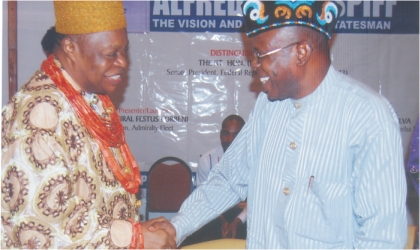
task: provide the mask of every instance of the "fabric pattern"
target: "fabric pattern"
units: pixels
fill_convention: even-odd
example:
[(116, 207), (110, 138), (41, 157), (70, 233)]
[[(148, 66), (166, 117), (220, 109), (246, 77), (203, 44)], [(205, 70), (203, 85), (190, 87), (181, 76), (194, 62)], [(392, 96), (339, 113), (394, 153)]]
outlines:
[[(64, 95), (57, 88), (44, 72), (38, 71), (15, 95), (2, 111), (2, 163), (1, 196), (2, 248), (40, 248), (45, 249), (70, 248), (129, 248), (125, 243), (131, 241), (132, 229), (131, 219), (138, 221), (139, 214), (135, 206), (135, 196), (126, 192), (115, 177), (100, 151), (99, 146), (76, 116)], [(116, 149), (111, 149), (121, 165), (121, 153)], [(104, 112), (101, 102), (92, 105), (100, 112)], [(74, 82), (64, 70), (64, 74), (70, 83)], [(91, 95), (84, 93), (86, 100), (93, 99)]]
[(403, 248), (407, 240), (406, 197), (406, 182), (399, 125), (396, 114), (386, 99), (362, 84), (338, 72), (331, 67), (319, 87), (311, 94), (299, 100), (287, 99), (283, 101), (270, 102), (262, 92), (247, 122), (219, 163), (210, 173), (207, 182), (198, 187), (182, 206), (179, 213), (171, 220), (176, 229), (178, 244), (189, 234), (236, 203), (247, 198), (248, 209), (247, 248), (298, 248), (302, 249), (313, 248)]
[(314, 29), (322, 33), (331, 39), (335, 24), (342, 8), (336, 1), (317, 1), (313, 0), (307, 1), (269, 1), (250, 0), (242, 2), (242, 7), (246, 30), (247, 35), (251, 37), (272, 29), (287, 26), (301, 26)]

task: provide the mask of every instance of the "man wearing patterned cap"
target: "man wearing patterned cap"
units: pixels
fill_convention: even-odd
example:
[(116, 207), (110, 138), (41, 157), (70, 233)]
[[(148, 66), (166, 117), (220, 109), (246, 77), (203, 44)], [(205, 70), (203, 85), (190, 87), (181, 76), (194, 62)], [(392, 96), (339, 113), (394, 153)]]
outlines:
[(167, 248), (175, 245), (174, 239), (164, 231), (150, 232), (147, 227), (151, 222), (139, 223), (138, 203), (134, 197), (141, 183), (138, 165), (128, 147), (119, 117), (108, 96), (121, 82), (127, 68), (127, 57), (128, 43), (125, 18), (122, 2), (100, 1), (58, 1), (54, 3), (56, 18), (56, 28), (54, 52), (42, 63), (41, 68), (14, 96), (2, 111), (1, 220), (2, 235), (1, 248), (58, 249), (95, 248)]
[(150, 227), (168, 230), (177, 240), (177, 244), (199, 227), (240, 201), (247, 198), (248, 208), (247, 248), (319, 248), (403, 248), (406, 241), (406, 184), (398, 119), (392, 107), (386, 99), (363, 84), (336, 71), (331, 64), (328, 42), (341, 9), (339, 3), (328, 1), (250, 1), (243, 2), (242, 7), (248, 36), (252, 37), (255, 54), (253, 65), (262, 83), (263, 92), (259, 96), (247, 123), (209, 175), (208, 183), (199, 187), (183, 204), (178, 214), (170, 222), (158, 222)]

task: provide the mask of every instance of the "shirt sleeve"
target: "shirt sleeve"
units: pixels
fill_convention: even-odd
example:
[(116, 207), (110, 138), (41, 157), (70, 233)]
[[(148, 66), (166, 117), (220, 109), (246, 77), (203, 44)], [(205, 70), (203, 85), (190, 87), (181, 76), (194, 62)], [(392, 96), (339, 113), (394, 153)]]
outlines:
[(388, 103), (389, 110), (380, 109), (373, 105), (366, 109), (379, 110), (368, 114), (358, 124), (364, 128), (354, 126), (357, 131), (354, 135), (355, 140), (359, 140), (358, 146), (353, 148), (355, 153), (354, 158), (352, 182), (354, 195), (353, 207), (353, 211), (356, 221), (355, 230), (354, 248), (370, 249), (375, 248), (403, 248), (406, 242), (407, 230), (406, 209), (405, 205), (406, 195), (406, 181), (403, 161), (402, 146), (399, 125), (396, 115)]
[(249, 133), (252, 117), (250, 117), (248, 123), (246, 124), (225, 153), (218, 164), (214, 166), (205, 183), (200, 185), (184, 202), (178, 214), (173, 217), (171, 221), (176, 229), (177, 241), (178, 245), (189, 235), (239, 202), (246, 199), (248, 187), (248, 177), (249, 171), (247, 141), (247, 134)]
[(247, 218), (247, 205), (245, 205), (245, 206), (241, 212), (237, 217), (238, 218), (243, 222), (241, 223), (245, 223)]

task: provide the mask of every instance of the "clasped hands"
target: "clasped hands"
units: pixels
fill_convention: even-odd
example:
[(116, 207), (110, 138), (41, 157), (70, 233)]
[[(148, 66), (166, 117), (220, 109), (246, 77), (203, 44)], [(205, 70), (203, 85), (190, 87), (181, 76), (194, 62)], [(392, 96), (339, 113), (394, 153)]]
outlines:
[[(176, 241), (176, 231), (174, 227), (170, 221), (163, 217), (158, 217), (160, 218), (153, 219), (143, 222), (144, 245), (145, 249), (176, 249), (177, 246)], [(237, 226), (243, 223), (238, 217), (233, 222), (229, 224), (226, 220), (222, 225), (223, 238), (235, 238)]]
[(145, 249), (176, 249), (177, 245), (176, 244), (176, 232), (174, 226), (167, 219), (163, 217), (153, 219), (143, 222), (142, 224), (144, 239), (144, 245)]

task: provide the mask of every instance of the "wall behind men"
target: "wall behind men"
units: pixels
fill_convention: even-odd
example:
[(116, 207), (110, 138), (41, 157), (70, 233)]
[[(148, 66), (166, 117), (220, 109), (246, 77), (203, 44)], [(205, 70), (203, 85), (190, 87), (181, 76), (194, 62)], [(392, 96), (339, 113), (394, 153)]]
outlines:
[[(229, 114), (237, 113), (247, 120), (261, 87), (259, 81), (253, 76), (249, 63), (252, 58), (251, 42), (242, 32), (242, 20), (238, 1), (198, 2), (166, 1), (137, 2), (129, 1), (125, 3), (128, 24), (130, 47), (128, 80), (112, 97), (126, 130), (127, 140), (143, 172), (147, 171), (157, 159), (167, 156), (176, 156), (187, 162), (194, 172), (200, 155), (219, 144), (219, 133), (221, 121)], [(339, 34), (335, 36), (332, 48), (333, 66), (342, 72), (365, 83), (388, 99), (398, 113), (402, 135), (405, 155), (408, 151), (409, 141), (419, 113), (419, 65), (418, 2), (384, 1), (344, 2), (343, 22), (337, 24)], [(53, 2), (49, 1), (18, 1), (18, 82), (21, 87), (39, 67), (45, 56), (42, 51), (40, 42), (47, 29), (54, 24)], [(3, 2), (3, 82), (2, 107), (7, 101), (7, 22), (7, 2)]]

